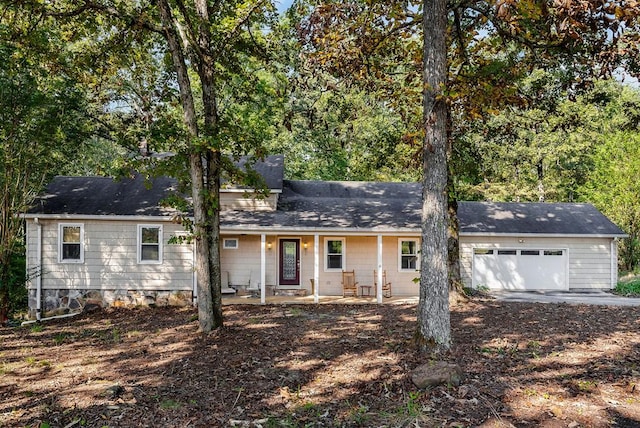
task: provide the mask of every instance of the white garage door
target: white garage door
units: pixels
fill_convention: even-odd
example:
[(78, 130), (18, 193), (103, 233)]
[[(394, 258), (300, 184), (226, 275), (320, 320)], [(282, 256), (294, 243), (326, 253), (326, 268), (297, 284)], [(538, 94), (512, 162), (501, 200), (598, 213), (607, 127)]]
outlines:
[(473, 286), (477, 288), (482, 286), (492, 289), (519, 290), (564, 290), (568, 289), (567, 276), (567, 250), (561, 249), (546, 249), (542, 248), (522, 249), (503, 249), (475, 248), (473, 260)]

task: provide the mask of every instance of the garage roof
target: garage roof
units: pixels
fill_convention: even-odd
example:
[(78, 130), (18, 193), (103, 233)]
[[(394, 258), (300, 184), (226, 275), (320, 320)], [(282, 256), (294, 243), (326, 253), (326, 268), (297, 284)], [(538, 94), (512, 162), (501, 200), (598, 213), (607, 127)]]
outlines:
[(545, 203), (483, 202), (459, 202), (458, 213), (460, 221), (460, 235), (467, 235), (508, 234), (573, 235), (623, 237), (625, 233), (592, 205), (581, 203)]

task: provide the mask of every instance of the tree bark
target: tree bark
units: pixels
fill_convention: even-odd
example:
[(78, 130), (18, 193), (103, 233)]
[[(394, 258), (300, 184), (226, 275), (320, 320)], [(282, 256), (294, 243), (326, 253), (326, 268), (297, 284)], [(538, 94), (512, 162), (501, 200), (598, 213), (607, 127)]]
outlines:
[(449, 221), (448, 228), (449, 295), (449, 305), (456, 305), (469, 301), (464, 289), (461, 277), (460, 262), (459, 221), (457, 214), (458, 207), (457, 192), (455, 186), (455, 173), (452, 160), (453, 152), (453, 145), (454, 141), (451, 137), (452, 121), (450, 109), (447, 112), (447, 158), (448, 163), (447, 186), (448, 216)]
[(198, 287), (197, 294), (199, 325), (200, 331), (209, 332), (214, 328), (212, 290), (210, 266), (211, 253), (210, 248), (210, 225), (208, 220), (206, 175), (201, 146), (198, 142), (199, 132), (192, 89), (184, 54), (175, 26), (171, 10), (167, 0), (158, 0), (157, 4), (159, 8), (165, 36), (172, 58), (175, 71), (177, 75), (183, 112), (183, 120), (188, 132), (190, 140), (189, 166), (190, 170), (192, 199), (194, 220), (194, 232), (196, 244), (195, 267)]
[(211, 208), (207, 231), (207, 240), (210, 252), (209, 259), (210, 290), (212, 303), (211, 312), (213, 329), (223, 326), (222, 306), (220, 250), (220, 195), (221, 157), (220, 148), (214, 144), (218, 120), (217, 101), (215, 85), (215, 61), (211, 54), (211, 34), (209, 26), (209, 10), (206, 0), (195, 0), (196, 11), (199, 18), (198, 29), (198, 54), (194, 54), (202, 89), (202, 98), (204, 114), (204, 126), (203, 133), (209, 142), (207, 148), (206, 177), (207, 203)]
[(449, 221), (448, 234), (449, 288), (449, 303), (454, 305), (469, 301), (464, 291), (461, 277), (460, 264), (459, 233), (459, 223), (457, 215), (457, 200), (450, 196), (448, 203), (448, 215)]
[(421, 351), (427, 353), (446, 351), (451, 345), (448, 277), (448, 234), (447, 187), (447, 108), (444, 91), (446, 87), (447, 73), (446, 53), (447, 55), (446, 36), (447, 15), (446, 0), (424, 0), (423, 5), (423, 122), (424, 129), (423, 160), (422, 242), (421, 251), (420, 298), (417, 311), (418, 324), (415, 339), (416, 343)]

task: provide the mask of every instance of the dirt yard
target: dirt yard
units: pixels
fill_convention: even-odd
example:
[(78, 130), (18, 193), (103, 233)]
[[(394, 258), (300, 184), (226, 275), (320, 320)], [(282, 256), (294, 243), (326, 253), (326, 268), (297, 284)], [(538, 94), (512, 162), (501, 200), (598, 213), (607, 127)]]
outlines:
[(505, 426), (528, 427), (640, 427), (640, 308), (504, 303), (486, 299), (477, 299), (452, 311), (454, 346), (446, 360), (459, 363), (465, 374), (462, 384), (419, 391), (408, 378), (409, 371), (424, 361), (410, 344), (415, 326), (415, 305), (226, 306), (224, 328), (208, 336), (198, 334), (194, 310), (169, 308), (102, 311), (39, 325), (0, 329), (0, 427), (343, 427), (484, 427)]

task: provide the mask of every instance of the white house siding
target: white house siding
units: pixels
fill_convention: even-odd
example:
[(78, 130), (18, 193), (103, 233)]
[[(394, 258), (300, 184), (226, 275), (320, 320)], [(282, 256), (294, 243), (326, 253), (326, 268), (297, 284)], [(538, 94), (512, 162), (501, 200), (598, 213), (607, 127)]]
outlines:
[[(325, 242), (327, 238), (336, 239), (344, 239), (346, 252), (344, 270), (355, 271), (356, 281), (360, 284), (373, 286), (374, 281), (373, 272), (377, 267), (377, 236), (343, 236), (339, 234), (319, 235), (319, 282), (318, 289), (321, 296), (342, 295), (342, 271), (326, 271)], [(241, 235), (223, 234), (222, 238), (238, 238), (238, 249), (221, 249), (221, 270), (228, 272), (230, 285), (247, 285), (251, 276), (259, 277), (260, 269), (260, 235)], [(266, 235), (266, 242), (271, 244), (271, 249), (266, 250), (266, 286), (278, 285), (278, 249), (280, 239), (300, 239), (300, 287), (311, 293), (311, 280), (314, 275), (314, 235), (303, 235), (287, 234), (285, 235)], [(398, 236), (383, 236), (383, 268), (387, 273), (387, 280), (392, 283), (392, 292), (394, 296), (414, 296), (418, 294), (418, 286), (412, 280), (420, 275), (416, 272), (400, 272), (398, 265)], [(419, 239), (418, 236), (403, 239)], [(306, 242), (307, 248), (303, 248)]]
[[(377, 266), (377, 236), (369, 236), (363, 237), (349, 236), (346, 242), (347, 247), (346, 270), (355, 270), (356, 281), (364, 285), (374, 285), (374, 270)], [(397, 296), (414, 296), (419, 294), (419, 286), (412, 280), (419, 276), (418, 272), (399, 271), (399, 257), (398, 236), (382, 236), (382, 269), (386, 271), (387, 279), (392, 285), (392, 295)], [(341, 275), (340, 273), (337, 282), (337, 294), (342, 294)], [(419, 237), (406, 237), (407, 240), (414, 239), (419, 240)]]
[(551, 238), (524, 237), (474, 236), (461, 236), (460, 241), (460, 251), (461, 273), (463, 282), (466, 287), (472, 287), (473, 259), (473, 248), (498, 248), (521, 249), (531, 248), (542, 249), (567, 249), (569, 260), (568, 283), (569, 289), (609, 289), (615, 287), (615, 282), (616, 272), (612, 272), (612, 266), (617, 264), (611, 262), (611, 238), (571, 238), (567, 237)]
[[(238, 239), (238, 249), (221, 249), (221, 270), (228, 272), (229, 284), (236, 286), (243, 286), (248, 285), (252, 276), (259, 281), (261, 265), (261, 235), (237, 235), (221, 234), (221, 240), (227, 238), (233, 238)], [(266, 285), (275, 285), (276, 281), (276, 273), (277, 241), (271, 236), (266, 240), (272, 244), (271, 249), (266, 250)]]
[(271, 193), (267, 196), (263, 198), (248, 197), (243, 191), (234, 191), (232, 192), (221, 190), (220, 197), (220, 202), (222, 210), (239, 210), (262, 211), (273, 211), (276, 209), (278, 198), (278, 193)]
[[(43, 289), (88, 289), (119, 290), (123, 289), (144, 290), (193, 290), (193, 253), (192, 246), (188, 244), (167, 244), (172, 235), (182, 232), (181, 226), (168, 222), (156, 223), (144, 222), (66, 220), (61, 223), (80, 223), (84, 225), (84, 263), (59, 263), (58, 258), (58, 227), (59, 221), (40, 219), (42, 226), (42, 260), (41, 283)], [(163, 255), (161, 264), (137, 264), (137, 224), (161, 224), (163, 229)], [(28, 268), (37, 268), (37, 227), (33, 221), (28, 221)], [(30, 281), (30, 288), (35, 287), (35, 281)]]

